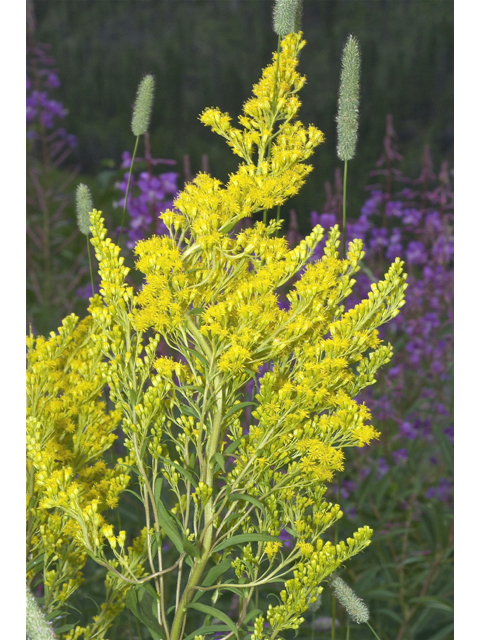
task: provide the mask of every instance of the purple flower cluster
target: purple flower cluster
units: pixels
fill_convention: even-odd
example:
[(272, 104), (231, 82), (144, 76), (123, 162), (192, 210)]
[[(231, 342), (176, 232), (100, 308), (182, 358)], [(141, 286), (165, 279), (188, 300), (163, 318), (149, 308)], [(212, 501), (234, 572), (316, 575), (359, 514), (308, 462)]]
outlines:
[[(153, 166), (160, 163), (170, 165), (176, 164), (174, 160), (155, 159), (150, 156), (148, 143), (145, 158), (135, 158), (135, 162), (146, 163), (148, 170), (137, 173), (132, 173), (126, 210), (129, 216), (128, 222), (126, 246), (131, 250), (138, 241), (153, 234), (163, 234), (168, 233), (168, 229), (159, 218), (160, 214), (173, 206), (173, 199), (178, 191), (177, 181), (179, 173), (169, 172), (156, 175), (153, 172)], [(122, 197), (114, 203), (115, 207), (123, 208), (125, 196), (127, 190), (129, 170), (124, 175), (122, 181), (115, 183), (115, 187), (121, 192)], [(131, 161), (131, 155), (125, 151), (122, 155), (122, 169), (130, 169)]]
[(54, 60), (48, 53), (49, 45), (43, 44), (38, 44), (33, 47), (27, 47), (26, 107), (27, 138), (31, 140), (38, 140), (43, 133), (52, 131), (55, 138), (64, 141), (70, 148), (74, 148), (77, 144), (75, 136), (67, 133), (65, 129), (58, 126), (58, 121), (64, 119), (68, 112), (60, 102), (50, 97), (50, 92), (60, 87), (60, 81), (54, 66)]

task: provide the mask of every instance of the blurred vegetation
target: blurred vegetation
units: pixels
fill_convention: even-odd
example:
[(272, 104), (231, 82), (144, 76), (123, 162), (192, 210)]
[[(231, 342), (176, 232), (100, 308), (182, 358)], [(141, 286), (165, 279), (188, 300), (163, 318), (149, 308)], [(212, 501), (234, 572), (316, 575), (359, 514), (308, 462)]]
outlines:
[[(74, 159), (83, 174), (97, 175), (104, 159), (112, 159), (117, 167), (122, 152), (134, 148), (130, 127), (131, 109), (139, 79), (146, 73), (155, 74), (157, 90), (151, 128), (152, 150), (155, 156), (175, 159), (183, 178), (183, 156), (189, 153), (193, 174), (200, 170), (202, 154), (208, 153), (210, 172), (224, 180), (237, 164), (226, 144), (202, 126), (197, 117), (206, 106), (216, 106), (236, 117), (276, 47), (276, 37), (271, 26), (272, 0), (81, 0), (34, 0), (37, 41), (51, 44), (62, 84), (58, 97), (70, 111), (65, 123), (67, 130), (78, 137), (79, 144)], [(323, 207), (325, 180), (333, 180), (335, 166), (341, 166), (336, 156), (335, 116), (342, 46), (350, 32), (359, 38), (362, 54), (360, 131), (357, 157), (349, 165), (349, 215), (356, 217), (364, 199), (363, 188), (382, 147), (386, 115), (391, 112), (404, 156), (402, 169), (410, 175), (419, 174), (423, 145), (430, 144), (435, 165), (453, 158), (453, 1), (447, 0), (304, 0), (303, 31), (308, 44), (302, 55), (300, 68), (309, 81), (302, 93), (302, 121), (321, 127), (327, 139), (314, 156), (315, 169), (300, 194), (287, 205), (298, 210), (301, 232), (308, 231), (310, 210)]]

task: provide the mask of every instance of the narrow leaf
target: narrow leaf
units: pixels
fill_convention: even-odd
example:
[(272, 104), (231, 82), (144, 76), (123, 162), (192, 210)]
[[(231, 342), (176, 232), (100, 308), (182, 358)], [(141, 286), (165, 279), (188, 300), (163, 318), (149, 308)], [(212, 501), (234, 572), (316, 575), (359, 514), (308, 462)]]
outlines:
[(218, 631), (224, 632), (230, 629), (224, 625), (208, 625), (204, 626), (188, 635), (184, 640), (192, 640), (198, 635), (203, 635), (207, 633), (212, 633)]
[(224, 622), (227, 626), (234, 634), (238, 639), (238, 630), (236, 626), (232, 620), (222, 611), (213, 607), (200, 603), (192, 603), (186, 608), (192, 608), (196, 610), (212, 616)]
[(278, 539), (270, 534), (262, 533), (253, 533), (251, 534), (243, 534), (237, 535), (225, 540), (216, 547), (215, 548), (212, 553), (214, 552), (218, 552), (228, 547), (238, 545), (244, 543), (258, 541), (275, 541)]
[(265, 508), (258, 499), (246, 494), (233, 494), (229, 496), (228, 501), (232, 502), (240, 500), (248, 502), (255, 506), (265, 513)]
[(263, 614), (262, 610), (258, 609), (254, 609), (254, 610), (248, 613), (243, 622), (243, 624), (248, 624), (249, 621), (253, 619), (253, 618)]
[(225, 420), (229, 418), (232, 415), (236, 413), (244, 408), (248, 406), (254, 406), (257, 404), (254, 402), (242, 402), (232, 406), (229, 411), (225, 414), (224, 418)]
[(227, 571), (231, 566), (231, 560), (227, 558), (223, 560), (217, 565), (211, 568), (208, 572), (201, 586), (210, 586), (214, 584), (217, 579)]
[(159, 459), (163, 461), (163, 462), (172, 466), (192, 484), (196, 487), (199, 486), (192, 474), (184, 468), (177, 463), (162, 456), (159, 456)]
[(223, 472), (225, 472), (225, 458), (219, 451), (212, 456), (211, 461), (216, 462)]
[(234, 452), (237, 448), (244, 438), (244, 436), (242, 436), (229, 444), (225, 451), (225, 454), (230, 454)]
[(198, 547), (195, 545), (190, 541), (185, 538), (184, 537), (182, 543), (186, 553), (193, 557), (199, 558), (201, 557), (201, 553)]
[(161, 500), (157, 501), (157, 508), (159, 515), (160, 520), (160, 524), (162, 528), (165, 532), (168, 537), (173, 543), (181, 555), (184, 551), (184, 549), (181, 537), (178, 532), (174, 523), (173, 519), (166, 509)]

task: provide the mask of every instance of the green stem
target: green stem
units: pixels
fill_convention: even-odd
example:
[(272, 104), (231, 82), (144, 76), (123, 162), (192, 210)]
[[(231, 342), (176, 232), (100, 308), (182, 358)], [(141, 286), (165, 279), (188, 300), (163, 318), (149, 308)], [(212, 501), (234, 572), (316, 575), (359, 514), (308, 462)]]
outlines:
[(134, 150), (132, 157), (127, 185), (127, 187), (122, 214), (121, 228), (119, 242), (119, 246), (121, 246), (123, 231), (124, 220), (127, 202), (128, 197), (133, 166), (137, 150), (139, 139), (140, 136), (137, 136), (136, 139)]
[(367, 625), (370, 629), (377, 640), (380, 640), (379, 636), (376, 633), (368, 621), (366, 623)]
[[(193, 568), (179, 604), (176, 610), (174, 619), (172, 624), (170, 640), (180, 640), (183, 634), (184, 622), (187, 611), (187, 607), (191, 600), (199, 583), (206, 566), (211, 556), (212, 541), (213, 535), (213, 498), (211, 495), (205, 506), (204, 515), (204, 520), (206, 524), (202, 546), (203, 550), (202, 556), (198, 562)], [(214, 465), (212, 459), (218, 448), (218, 444), (220, 439), (223, 414), (223, 400), (222, 385), (220, 380), (216, 377), (215, 382), (215, 391), (217, 399), (217, 408), (213, 424), (212, 432), (207, 447), (205, 459), (205, 484), (210, 487), (213, 487), (213, 483)]]
[[(276, 219), (277, 223), (279, 222), (280, 218), (280, 209), (281, 209), (280, 205), (278, 205), (277, 210), (277, 214)], [(276, 233), (276, 234), (278, 238), (279, 232), (279, 230), (278, 229)]]
[(347, 173), (347, 161), (345, 161), (344, 166), (344, 174), (343, 197), (343, 252), (342, 259), (345, 259), (346, 253), (346, 195)]
[[(275, 114), (277, 94), (278, 71), (279, 67), (281, 37), (279, 35), (278, 37), (276, 66), (274, 82), (274, 89), (272, 105), (272, 114), (273, 118), (272, 125), (272, 133), (275, 120)], [(270, 159), (271, 155), (271, 138), (270, 138), (268, 146), (267, 163)], [(266, 208), (263, 212), (263, 222), (266, 226), (267, 222), (267, 212)], [(277, 221), (279, 214), (279, 208), (277, 214)]]
[(92, 293), (92, 297), (95, 295), (94, 288), (93, 276), (92, 265), (90, 249), (90, 245), (88, 235), (86, 236), (87, 246), (89, 264)]
[[(335, 632), (336, 610), (336, 598), (332, 593), (332, 623), (331, 636), (331, 640), (335, 640)], [(338, 521), (336, 521), (334, 527), (334, 540), (335, 548), (338, 542)], [(339, 503), (340, 493), (340, 473), (337, 478), (337, 504)]]
[(331, 640), (335, 640), (335, 631), (336, 611), (336, 600), (332, 593), (332, 611), (331, 632)]

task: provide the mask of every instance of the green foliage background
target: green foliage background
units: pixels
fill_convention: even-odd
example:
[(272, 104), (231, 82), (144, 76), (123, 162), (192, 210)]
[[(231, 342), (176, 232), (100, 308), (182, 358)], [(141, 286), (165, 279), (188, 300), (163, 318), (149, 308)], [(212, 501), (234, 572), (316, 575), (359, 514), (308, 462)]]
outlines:
[[(277, 42), (271, 19), (273, 0), (34, 0), (37, 41), (51, 43), (62, 85), (57, 94), (70, 112), (64, 126), (79, 139), (76, 159), (82, 174), (98, 174), (102, 159), (113, 159), (117, 167), (122, 151), (134, 149), (130, 126), (131, 110), (139, 80), (148, 72), (156, 76), (156, 95), (151, 127), (152, 151), (155, 156), (175, 159), (183, 179), (183, 154), (190, 154), (193, 173), (200, 171), (202, 154), (208, 153), (211, 173), (224, 180), (237, 163), (227, 146), (198, 122), (198, 114), (207, 106), (216, 106), (236, 117), (265, 65), (269, 63)], [(327, 139), (314, 156), (315, 170), (300, 193), (289, 205), (298, 211), (302, 231), (308, 230), (310, 210), (323, 207), (325, 180), (333, 180), (335, 166), (341, 166), (336, 154), (335, 117), (342, 47), (349, 33), (357, 35), (362, 52), (359, 144), (356, 159), (349, 164), (349, 215), (356, 216), (364, 198), (363, 187), (381, 152), (386, 113), (391, 113), (404, 157), (403, 169), (409, 176), (420, 170), (423, 144), (431, 144), (434, 164), (453, 159), (453, 0), (304, 0), (303, 29), (308, 45), (302, 54), (300, 69), (309, 82), (302, 93), (302, 120), (322, 128)]]

